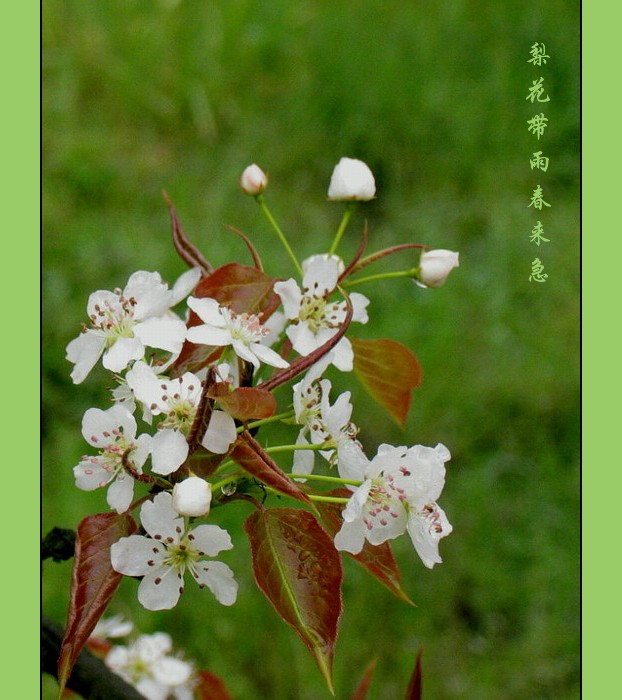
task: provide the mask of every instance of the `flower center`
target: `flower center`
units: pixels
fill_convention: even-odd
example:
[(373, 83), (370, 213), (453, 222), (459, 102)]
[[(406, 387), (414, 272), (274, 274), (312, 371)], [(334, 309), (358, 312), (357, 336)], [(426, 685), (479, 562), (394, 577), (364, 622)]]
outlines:
[(119, 297), (117, 301), (107, 300), (101, 305), (99, 304), (95, 305), (95, 313), (90, 316), (91, 324), (94, 329), (102, 331), (106, 339), (107, 346), (110, 347), (120, 337), (133, 337), (133, 328), (136, 323), (133, 317), (134, 307), (137, 302), (133, 297), (127, 299), (121, 295), (120, 290), (118, 290)]
[(262, 325), (260, 320), (257, 315), (245, 313), (237, 314), (228, 309), (223, 309), (223, 313), (233, 339), (240, 340), (246, 344), (254, 342), (260, 342), (262, 338), (268, 334), (269, 330)]
[(318, 297), (311, 295), (306, 295), (302, 297), (299, 315), (299, 320), (305, 321), (312, 332), (316, 333), (323, 328), (340, 328), (340, 310), (338, 302), (329, 304), (325, 297)]
[(372, 481), (372, 484), (365, 507), (365, 516), (363, 520), (368, 530), (372, 529), (379, 526), (383, 527), (388, 525), (391, 520), (399, 517), (404, 507), (403, 502), (406, 498), (403, 490), (398, 488), (394, 485), (392, 477), (390, 475), (386, 477), (378, 477)]

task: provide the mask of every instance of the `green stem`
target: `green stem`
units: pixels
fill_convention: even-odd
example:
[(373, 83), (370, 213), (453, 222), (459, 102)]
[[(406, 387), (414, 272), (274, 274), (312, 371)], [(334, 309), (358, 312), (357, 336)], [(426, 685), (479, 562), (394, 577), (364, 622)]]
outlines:
[[(259, 419), (255, 421), (249, 422), (246, 426), (246, 429), (250, 430), (261, 426), (280, 421), (285, 420), (294, 416), (295, 412), (290, 410), (282, 413), (274, 415), (268, 418), (263, 419)], [(237, 430), (238, 433), (242, 433), (245, 428), (244, 426), (240, 426)]]
[(255, 198), (262, 211), (274, 229), (285, 248), (290, 258), (294, 264), (301, 278), (303, 274), (302, 269), (287, 240), (284, 234), (280, 228), (266, 205), (262, 194), (258, 194)]
[(321, 443), (323, 444), (315, 445), (310, 444), (306, 445), (283, 445), (271, 447), (264, 448), (265, 452), (270, 454), (274, 453), (290, 451), (307, 450), (316, 450), (314, 451), (331, 449), (333, 448), (325, 443)]
[(344, 504), (348, 503), (349, 498), (334, 497), (326, 496), (313, 495), (309, 494), (308, 496), (310, 500), (320, 502)]
[(344, 287), (350, 287), (367, 282), (404, 277), (414, 278), (419, 268), (418, 267), (407, 270), (401, 271), (380, 273), (361, 278), (346, 281), (342, 283)]
[(331, 247), (329, 251), (329, 255), (333, 255), (337, 248), (348, 224), (352, 214), (356, 205), (356, 202), (348, 202)]
[(313, 480), (324, 481), (346, 485), (360, 486), (363, 482), (359, 480), (350, 480), (344, 479), (337, 477), (332, 477), (323, 475), (315, 474), (306, 474), (290, 473), (287, 475), (293, 478), (304, 478), (308, 480)]

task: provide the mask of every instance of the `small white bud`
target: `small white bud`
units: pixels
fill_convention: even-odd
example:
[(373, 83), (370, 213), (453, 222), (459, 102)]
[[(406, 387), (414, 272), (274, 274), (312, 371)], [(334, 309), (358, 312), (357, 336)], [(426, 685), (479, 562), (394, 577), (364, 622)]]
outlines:
[(256, 164), (252, 164), (245, 169), (242, 174), (240, 180), (240, 185), (243, 191), (248, 195), (255, 196), (262, 193), (266, 188), (268, 184), (268, 177)]
[(332, 174), (328, 192), (328, 200), (350, 200), (367, 201), (374, 198), (376, 190), (374, 177), (368, 166), (363, 161), (343, 157), (335, 167)]
[(210, 483), (199, 477), (191, 476), (182, 481), (175, 484), (172, 494), (172, 503), (173, 507), (180, 515), (193, 516), (198, 516), (205, 515), (209, 513), (212, 496)]
[(459, 253), (448, 250), (439, 249), (427, 251), (421, 254), (419, 271), (417, 275), (418, 285), (426, 287), (439, 287), (443, 285), (452, 269), (459, 266)]

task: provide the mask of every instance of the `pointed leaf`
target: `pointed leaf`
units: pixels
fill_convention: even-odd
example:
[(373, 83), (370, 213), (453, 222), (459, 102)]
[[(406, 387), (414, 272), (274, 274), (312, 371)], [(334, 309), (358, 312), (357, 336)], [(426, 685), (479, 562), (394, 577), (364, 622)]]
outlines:
[(377, 658), (371, 661), (366, 668), (360, 681), (352, 696), (351, 700), (366, 700), (372, 678), (377, 662)]
[(219, 382), (211, 387), (208, 396), (217, 401), (223, 409), (233, 417), (242, 421), (267, 418), (273, 415), (276, 410), (276, 400), (270, 392), (260, 388), (252, 387), (240, 387), (231, 391), (229, 386), (224, 382)]
[(354, 371), (367, 391), (389, 414), (400, 426), (404, 424), (411, 402), (411, 390), (421, 384), (422, 370), (417, 358), (411, 350), (399, 342), (389, 339), (367, 340), (350, 338), (354, 352)]
[(199, 700), (232, 700), (232, 697), (226, 688), (224, 682), (217, 676), (207, 671), (198, 671), (199, 684), (194, 688), (194, 692), (198, 695)]
[(332, 693), (332, 668), (334, 649), (342, 607), (341, 596), (342, 571), (340, 558), (331, 539), (312, 514), (305, 510), (287, 509), (266, 509), (261, 507), (246, 520), (244, 526), (250, 541), (254, 574), (257, 585), (271, 603), (280, 617), (294, 629), (312, 653)]
[(80, 651), (88, 639), (100, 617), (104, 612), (122, 577), (112, 568), (110, 560), (110, 547), (122, 537), (131, 535), (137, 528), (136, 524), (129, 514), (106, 513), (89, 516), (82, 520), (77, 529), (68, 622), (61, 648), (58, 667), (58, 679), (62, 691), (70, 675), (73, 666)]
[(234, 263), (229, 263), (215, 270), (212, 274), (200, 281), (195, 290), (195, 297), (210, 297), (216, 299), (221, 305), (225, 305), (238, 314), (245, 313), (261, 315), (263, 322), (277, 309), (281, 302), (280, 297), (273, 292), (274, 278), (255, 268)]
[[(360, 554), (353, 555), (345, 552), (362, 566), (394, 595), (410, 605), (414, 605), (402, 587), (401, 582), (401, 577), (397, 563), (394, 558), (389, 541), (379, 545), (372, 545), (366, 540)], [(324, 502), (319, 502), (315, 504), (321, 516), (326, 530), (333, 538), (340, 529), (343, 522), (341, 514), (343, 506), (339, 504)], [(346, 489), (333, 489), (325, 495), (349, 498), (353, 493)]]
[(250, 474), (266, 485), (285, 495), (292, 497), (306, 504), (310, 503), (308, 496), (287, 476), (263, 449), (259, 443), (246, 430), (238, 439), (230, 454), (231, 458)]
[(416, 658), (415, 667), (408, 686), (405, 698), (405, 700), (421, 700), (422, 696), (422, 678), (421, 659), (423, 650), (421, 647)]

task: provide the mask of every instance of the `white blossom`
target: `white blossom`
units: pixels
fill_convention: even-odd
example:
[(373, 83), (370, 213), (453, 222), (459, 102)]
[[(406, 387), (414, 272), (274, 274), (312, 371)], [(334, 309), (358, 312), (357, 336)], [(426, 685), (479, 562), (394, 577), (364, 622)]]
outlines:
[(444, 445), (439, 444), (434, 448), (419, 445), (409, 448), (380, 445), (376, 457), (366, 463), (360, 461), (358, 477), (351, 472), (346, 478), (359, 478), (364, 482), (354, 492), (343, 511), (344, 523), (335, 538), (335, 548), (355, 554), (360, 552), (366, 540), (376, 546), (408, 531), (414, 546), (425, 566), (429, 568), (442, 561), (438, 551), (439, 540), (453, 531), (443, 511), (436, 502), (442, 491), (445, 477), (445, 462), (450, 459), (450, 453)]
[(215, 299), (189, 297), (188, 306), (204, 321), (203, 325), (194, 326), (188, 330), (187, 338), (190, 342), (212, 346), (226, 346), (231, 345), (236, 355), (244, 360), (253, 364), (256, 369), (263, 363), (280, 368), (288, 367), (290, 365), (274, 351), (263, 344), (262, 340), (271, 331), (263, 326), (258, 316), (245, 313), (237, 314), (228, 308), (220, 305)]
[(105, 663), (114, 672), (134, 687), (148, 700), (194, 700), (194, 688), (197, 684), (193, 664), (171, 655), (172, 641), (168, 634), (159, 632), (149, 635), (142, 635), (134, 642), (127, 646), (113, 646), (105, 657)]
[(65, 357), (75, 365), (71, 375), (74, 383), (79, 384), (84, 380), (101, 356), (104, 367), (113, 372), (122, 372), (132, 361), (144, 358), (146, 346), (177, 354), (181, 351), (187, 330), (184, 322), (169, 310), (190, 293), (200, 278), (200, 269), (194, 268), (181, 275), (172, 289), (162, 282), (159, 273), (142, 271), (132, 274), (123, 290), (98, 290), (90, 295), (87, 306), (91, 327), (85, 327), (82, 333), (68, 344)]
[[(163, 416), (158, 425), (158, 431), (153, 438), (151, 447), (152, 469), (157, 474), (167, 475), (177, 470), (185, 461), (189, 452), (187, 437), (195, 419), (202, 392), (202, 381), (189, 371), (178, 378), (170, 379), (158, 376), (153, 369), (140, 360), (126, 375), (127, 382), (135, 396), (153, 417)], [(205, 433), (200, 443), (207, 449), (218, 454), (225, 454), (237, 436), (235, 422), (229, 414), (219, 410), (213, 410)]]
[(236, 600), (238, 586), (229, 567), (224, 563), (205, 559), (233, 547), (231, 539), (227, 531), (215, 525), (208, 524), (200, 525), (192, 530), (186, 531), (183, 518), (173, 509), (171, 493), (162, 492), (142, 505), (140, 517), (147, 536), (137, 535), (122, 538), (111, 546), (111, 561), (114, 569), (123, 575), (143, 577), (138, 589), (138, 601), (149, 610), (169, 609), (174, 607), (184, 589), (184, 574), (188, 570), (200, 587), (207, 586), (219, 602), (225, 605), (232, 605)]
[(114, 405), (106, 411), (92, 407), (85, 412), (82, 422), (82, 433), (86, 441), (92, 446), (99, 448), (99, 454), (95, 456), (84, 455), (79, 464), (73, 468), (76, 486), (82, 490), (89, 491), (108, 485), (107, 501), (111, 508), (120, 513), (128, 509), (133, 498), (134, 478), (127, 473), (123, 465), (123, 457), (127, 452), (127, 459), (139, 475), (151, 449), (151, 436), (144, 434), (136, 438), (137, 425), (133, 416), (122, 405)]
[[(337, 256), (317, 255), (306, 260), (303, 264), (302, 290), (293, 278), (274, 284), (274, 292), (281, 297), (286, 317), (290, 320), (286, 333), (296, 351), (301, 355), (306, 356), (331, 339), (343, 324), (346, 316), (346, 301), (329, 302), (328, 297), (336, 288), (339, 276), (343, 268), (343, 263)], [(332, 363), (342, 371), (351, 371), (353, 367), (353, 351), (350, 341), (343, 336), (331, 352)], [(352, 322), (367, 323), (368, 317), (366, 308), (370, 301), (363, 295), (355, 292), (350, 295), (353, 311)]]

